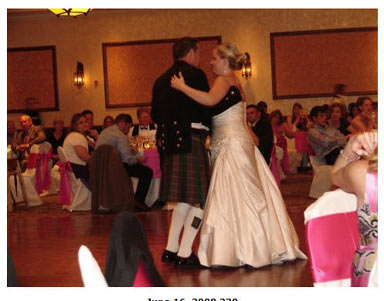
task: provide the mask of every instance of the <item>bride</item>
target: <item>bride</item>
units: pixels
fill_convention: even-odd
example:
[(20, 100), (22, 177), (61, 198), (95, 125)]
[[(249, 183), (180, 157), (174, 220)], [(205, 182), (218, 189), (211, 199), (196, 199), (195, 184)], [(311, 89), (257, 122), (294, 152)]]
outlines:
[(185, 84), (182, 74), (173, 77), (171, 81), (172, 87), (184, 93), (199, 103), (211, 107), (213, 115), (213, 135), (211, 139), (211, 147), (213, 168), (201, 231), (198, 255), (201, 264), (208, 267), (217, 266), (229, 266), (234, 267), (246, 265), (256, 267), (280, 263), (298, 258), (306, 259), (305, 254), (300, 251), (298, 237), (288, 214), (278, 187), (270, 170), (258, 149), (254, 143), (245, 121), (245, 105), (242, 87), (233, 70), (240, 70), (246, 56), (238, 51), (236, 46), (230, 43), (226, 43), (218, 46), (213, 52), (211, 63), (214, 73), (218, 75), (210, 91), (205, 92), (194, 89)]

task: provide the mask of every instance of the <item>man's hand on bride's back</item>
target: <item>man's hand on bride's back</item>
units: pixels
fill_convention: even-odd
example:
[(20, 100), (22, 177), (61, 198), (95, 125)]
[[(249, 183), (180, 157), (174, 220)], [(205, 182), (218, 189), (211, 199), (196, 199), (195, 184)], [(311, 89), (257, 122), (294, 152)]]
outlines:
[(179, 72), (177, 77), (176, 73), (172, 78), (171, 81), (171, 85), (174, 89), (181, 90), (183, 85), (185, 85), (185, 82), (181, 72)]

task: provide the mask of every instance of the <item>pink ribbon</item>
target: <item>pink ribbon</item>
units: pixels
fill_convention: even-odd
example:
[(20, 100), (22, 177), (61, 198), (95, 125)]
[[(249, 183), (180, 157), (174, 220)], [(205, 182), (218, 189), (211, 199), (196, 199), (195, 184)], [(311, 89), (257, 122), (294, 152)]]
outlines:
[(143, 164), (150, 168), (151, 168), (153, 172), (153, 178), (159, 178), (161, 177), (160, 160), (159, 154), (157, 150), (153, 149), (149, 149), (144, 151), (144, 156), (146, 159), (145, 163)]
[(359, 245), (359, 240), (360, 236), (358, 226), (357, 213), (355, 211), (343, 213), (333, 214), (311, 219), (306, 226), (306, 240), (312, 275), (314, 283), (325, 282), (351, 278), (353, 258), (356, 250)]
[[(47, 151), (49, 152), (43, 153), (31, 153), (28, 158), (27, 167), (28, 169), (32, 169), (34, 168), (36, 169), (35, 174), (35, 187), (36, 191), (39, 195), (44, 190), (48, 190), (50, 186), (51, 182), (50, 171), (48, 167), (48, 162), (52, 157), (52, 150)], [(43, 170), (41, 173), (41, 164), (43, 164)]]
[(301, 131), (297, 131), (294, 133), (295, 139), (295, 148), (298, 153), (306, 153), (307, 151), (307, 143), (308, 145), (307, 138), (307, 132)]
[(71, 187), (68, 172), (73, 172), (69, 161), (65, 162), (59, 161), (55, 164), (59, 166), (59, 171), (61, 176), (60, 180), (60, 184), (59, 203), (62, 205), (69, 205), (71, 201)]

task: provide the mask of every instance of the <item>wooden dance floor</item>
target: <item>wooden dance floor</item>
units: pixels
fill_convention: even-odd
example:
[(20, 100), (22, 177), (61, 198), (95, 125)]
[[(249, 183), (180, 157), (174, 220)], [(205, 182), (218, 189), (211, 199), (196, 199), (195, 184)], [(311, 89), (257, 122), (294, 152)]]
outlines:
[[(44, 205), (27, 209), (22, 206), (17, 206), (13, 212), (8, 213), (8, 238), (8, 249), (13, 260), (19, 286), (30, 287), (76, 287), (83, 286), (78, 265), (77, 254), (80, 245), (85, 245), (90, 249), (104, 272), (109, 237), (114, 215), (100, 215), (89, 212), (70, 212), (62, 211), (57, 201), (59, 196), (48, 196), (42, 198)], [(242, 268), (219, 270), (202, 269), (192, 270), (177, 270), (171, 265), (162, 263), (160, 257), (166, 244), (168, 229), (171, 217), (171, 211), (157, 209), (149, 212), (135, 213), (140, 219), (145, 227), (148, 242), (156, 265), (167, 286), (174, 287), (298, 287), (313, 286), (308, 260), (299, 260), (276, 266), (269, 266), (254, 270), (249, 270)], [(307, 197), (311, 181), (311, 172), (289, 175), (282, 185), (281, 190), (290, 216), (294, 224), (300, 240), (300, 247), (306, 254), (304, 221), (303, 212), (313, 201)], [(198, 244), (198, 238), (194, 246), (195, 251)]]

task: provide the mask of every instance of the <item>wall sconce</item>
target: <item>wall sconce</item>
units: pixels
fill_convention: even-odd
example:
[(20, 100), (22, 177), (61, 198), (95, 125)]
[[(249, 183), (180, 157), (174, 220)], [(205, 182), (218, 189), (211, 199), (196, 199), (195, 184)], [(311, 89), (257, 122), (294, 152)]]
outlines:
[(251, 77), (252, 75), (251, 64), (250, 57), (250, 56), (247, 52), (245, 53), (246, 59), (243, 65), (242, 70), (242, 76), (247, 79)]
[(57, 17), (64, 16), (70, 16), (75, 17), (83, 15), (85, 16), (93, 9), (87, 8), (50, 8), (49, 10), (54, 13)]
[(82, 63), (81, 62), (77, 62), (77, 68), (75, 73), (73, 73), (73, 75), (74, 85), (80, 88), (84, 85), (84, 68)]

